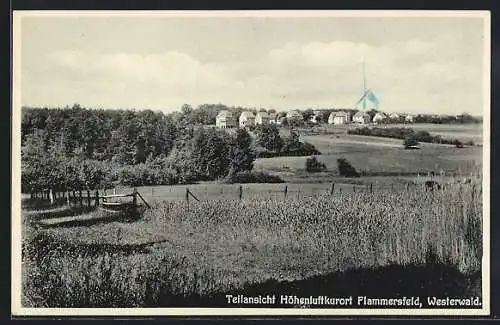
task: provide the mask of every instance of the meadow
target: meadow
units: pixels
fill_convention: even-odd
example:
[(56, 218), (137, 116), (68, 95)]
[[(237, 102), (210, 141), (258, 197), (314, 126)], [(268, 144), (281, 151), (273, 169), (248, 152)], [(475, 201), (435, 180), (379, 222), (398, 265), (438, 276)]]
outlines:
[[(132, 222), (109, 222), (96, 225), (44, 228), (24, 217), (23, 252), (23, 304), (27, 306), (50, 307), (129, 307), (188, 306), (206, 303), (224, 305), (224, 293), (251, 292), (251, 288), (266, 283), (289, 283), (288, 290), (303, 290), (299, 282), (315, 277), (358, 270), (376, 272), (381, 268), (429, 267), (433, 265), (445, 265), (464, 277), (458, 282), (449, 269), (419, 278), (412, 272), (404, 276), (413, 286), (404, 288), (399, 280), (387, 285), (388, 294), (397, 295), (427, 293), (480, 294), (476, 285), (467, 282), (480, 274), (482, 257), (482, 201), (479, 187), (457, 185), (444, 191), (426, 193), (416, 186), (394, 190), (323, 193), (312, 196), (267, 199), (215, 200), (188, 203), (181, 201), (154, 201), (152, 209), (145, 211), (142, 219)], [(367, 293), (363, 283), (377, 283), (364, 272), (348, 290)], [(342, 280), (329, 285), (328, 295), (342, 294)]]
[[(423, 143), (420, 150), (404, 150), (399, 140), (345, 134), (348, 127), (328, 127), (328, 133), (300, 135), (301, 141), (311, 142), (323, 153), (317, 158), (326, 164), (326, 171), (312, 174), (305, 171), (305, 157), (281, 157), (256, 159), (254, 170), (278, 175), (287, 183), (275, 184), (226, 184), (221, 181), (171, 186), (146, 186), (137, 188), (152, 208), (140, 208), (144, 215), (138, 220), (122, 220), (43, 225), (40, 221), (73, 215), (99, 220), (104, 212), (74, 205), (70, 208), (64, 206), (64, 199), (59, 202), (62, 206), (50, 209), (36, 209), (37, 204), (25, 198), (22, 211), (23, 231), (22, 304), (29, 307), (167, 307), (200, 306), (228, 307), (224, 294), (263, 294), (270, 293), (338, 296), (360, 294), (395, 297), (407, 295), (481, 296), (482, 228), (482, 193), (480, 176), (467, 185), (457, 183), (465, 177), (481, 175), (483, 149), (478, 146), (457, 147)], [(448, 136), (478, 139), (479, 129), (468, 126), (415, 125), (410, 127)], [(341, 178), (336, 170), (339, 157), (345, 157), (363, 175), (358, 178)], [(427, 172), (446, 171), (446, 176), (432, 178), (448, 186), (442, 191), (425, 192), (423, 188)], [(187, 187), (200, 201), (185, 200)], [(117, 194), (133, 191), (129, 187), (116, 187)], [(240, 185), (243, 196), (239, 200)]]
[[(337, 164), (337, 158), (345, 157), (357, 171), (367, 176), (417, 176), (418, 173), (423, 174), (430, 172), (438, 172), (442, 170), (449, 175), (459, 175), (482, 174), (482, 147), (473, 146), (461, 148), (449, 145), (445, 145), (422, 143), (420, 150), (404, 150), (401, 140), (367, 136), (341, 134), (332, 135), (325, 134), (319, 135), (302, 135), (300, 140), (309, 142), (315, 146), (322, 154), (318, 156), (319, 160), (325, 164), (330, 176), (339, 176), (336, 172)], [(294, 176), (302, 176), (307, 178), (311, 174), (304, 174), (306, 157), (275, 157), (273, 158), (260, 158), (256, 160), (254, 169), (260, 171), (267, 172), (278, 175), (288, 181), (293, 181)]]

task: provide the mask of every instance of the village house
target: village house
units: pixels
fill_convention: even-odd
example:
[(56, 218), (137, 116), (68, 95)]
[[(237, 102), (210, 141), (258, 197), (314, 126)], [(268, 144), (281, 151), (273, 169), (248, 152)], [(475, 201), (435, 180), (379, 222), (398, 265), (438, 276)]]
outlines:
[(320, 115), (314, 115), (316, 114), (312, 115), (309, 119), (309, 122), (316, 124), (322, 123), (321, 122), (322, 120)]
[(274, 114), (270, 114), (269, 117), (269, 124), (277, 124), (277, 120), (278, 114), (276, 113), (272, 113)]
[(216, 127), (223, 128), (231, 128), (235, 127), (235, 121), (232, 112), (225, 110), (221, 110), (216, 117)]
[(414, 118), (413, 117), (412, 115), (408, 115), (405, 117), (405, 121), (408, 123), (413, 123)]
[(345, 112), (332, 112), (329, 116), (328, 120), (328, 124), (340, 125), (349, 123), (350, 121), (350, 117), (349, 113)]
[(286, 117), (288, 121), (293, 120), (302, 120), (303, 118), (302, 114), (296, 110), (292, 110), (292, 111), (287, 112)]
[(399, 119), (399, 115), (396, 113), (391, 113), (389, 116), (389, 118), (394, 119)]
[(375, 123), (378, 123), (383, 121), (387, 119), (387, 117), (384, 113), (378, 112), (378, 114), (377, 112), (373, 118), (373, 122)]
[(270, 123), (270, 116), (267, 112), (261, 111), (259, 112), (258, 112), (255, 118), (255, 124), (264, 125), (265, 125)]
[(255, 125), (255, 115), (251, 112), (247, 111), (243, 111), (240, 116), (239, 119), (239, 126), (242, 127), (247, 127)]
[(361, 111), (360, 111), (353, 115), (353, 121), (354, 123), (363, 124), (369, 124), (371, 119), (370, 115), (368, 113)]

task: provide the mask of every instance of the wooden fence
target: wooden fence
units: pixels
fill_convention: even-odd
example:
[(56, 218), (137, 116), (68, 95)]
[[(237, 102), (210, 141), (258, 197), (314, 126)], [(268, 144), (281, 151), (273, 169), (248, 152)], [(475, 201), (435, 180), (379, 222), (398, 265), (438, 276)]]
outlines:
[(34, 200), (48, 200), (52, 206), (57, 203), (64, 203), (69, 206), (74, 205), (82, 207), (97, 207), (101, 204), (107, 206), (120, 205), (120, 202), (110, 202), (109, 199), (131, 197), (133, 206), (137, 206), (137, 196), (141, 199), (148, 208), (150, 208), (150, 206), (138, 191), (135, 188), (131, 194), (116, 194), (116, 189), (113, 189), (113, 194), (107, 194), (107, 190), (85, 190), (77, 189), (79, 190), (72, 189), (63, 191), (59, 191), (51, 189), (45, 189), (38, 192), (34, 192), (30, 194), (30, 198)]
[[(255, 195), (272, 198), (287, 198), (294, 197), (299, 198), (305, 196), (314, 196), (318, 194), (327, 193), (331, 195), (344, 192), (363, 193), (374, 193), (381, 190), (400, 191), (415, 188), (426, 190), (425, 183), (375, 184), (371, 183), (367, 184), (357, 184), (335, 183), (327, 184), (323, 183), (317, 187), (312, 184), (306, 184), (310, 186), (303, 187), (299, 184), (285, 184), (273, 186), (273, 189), (262, 189), (258, 187), (254, 189), (247, 187), (245, 190), (244, 185), (224, 186), (219, 189), (213, 188), (208, 194), (207, 190), (212, 186), (208, 186), (204, 189), (187, 185), (184, 190), (184, 199), (188, 204), (194, 200), (196, 202), (219, 198), (240, 199), (255, 197)], [(37, 199), (50, 200), (51, 205), (57, 202), (69, 205), (75, 204), (81, 206), (96, 207), (103, 203), (108, 208), (113, 205), (119, 206), (121, 203), (112, 203), (109, 199), (131, 197), (133, 205), (137, 205), (138, 197), (149, 207), (149, 205), (139, 192), (134, 188), (133, 192), (128, 194), (116, 194), (116, 189), (113, 190), (113, 194), (108, 195), (105, 191), (93, 190), (69, 190), (61, 192), (55, 191), (44, 191), (31, 194), (32, 198)], [(177, 191), (171, 192), (167, 192), (151, 187), (151, 193), (144, 189), (150, 198), (182, 200), (182, 194)], [(169, 191), (177, 186), (169, 187)], [(477, 188), (481, 193), (481, 185)]]

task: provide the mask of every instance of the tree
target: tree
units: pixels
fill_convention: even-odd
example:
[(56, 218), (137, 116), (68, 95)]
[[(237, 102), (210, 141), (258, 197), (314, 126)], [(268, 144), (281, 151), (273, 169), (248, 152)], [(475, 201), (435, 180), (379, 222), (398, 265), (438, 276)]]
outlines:
[(261, 146), (268, 150), (279, 152), (282, 150), (283, 144), (283, 140), (279, 134), (279, 130), (276, 125), (268, 124), (270, 125), (260, 125), (257, 129), (257, 143)]
[(309, 121), (314, 114), (313, 110), (309, 108), (302, 112), (303, 120), (304, 121)]
[(102, 187), (104, 187), (104, 183), (107, 178), (105, 170), (103, 163), (95, 160), (85, 160), (80, 163), (79, 173), (80, 179), (86, 189), (96, 189)]
[(318, 159), (314, 156), (313, 156), (306, 159), (306, 164), (305, 162), (307, 172), (319, 172), (325, 169), (326, 169), (326, 165), (323, 163), (317, 160)]
[(415, 148), (419, 143), (416, 138), (415, 134), (411, 133), (407, 135), (406, 136), (403, 142), (404, 148), (407, 149)]
[(283, 141), (284, 145), (282, 151), (287, 152), (297, 152), (300, 148), (301, 147), (301, 143), (299, 140), (299, 136), (297, 132), (295, 130), (291, 129), (290, 131), (290, 135), (289, 136), (284, 138)]
[(249, 133), (245, 129), (237, 128), (236, 134), (231, 144), (230, 149), (230, 169), (229, 173), (232, 174), (243, 171), (248, 171), (252, 170), (256, 155), (252, 147), (252, 139)]
[(340, 175), (346, 177), (359, 177), (360, 175), (356, 170), (350, 163), (346, 158), (341, 158), (337, 159), (338, 170)]

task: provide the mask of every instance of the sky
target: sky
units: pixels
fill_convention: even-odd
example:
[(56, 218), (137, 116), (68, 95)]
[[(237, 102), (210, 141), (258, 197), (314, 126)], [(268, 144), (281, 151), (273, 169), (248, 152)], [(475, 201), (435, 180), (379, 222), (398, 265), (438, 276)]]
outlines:
[(363, 61), (367, 85), (378, 97), (381, 111), (392, 112), (455, 114), (466, 112), (481, 115), (483, 108), (484, 19), (478, 17), (319, 17), (260, 16), (255, 13), (248, 17), (231, 15), (203, 16), (156, 15), (114, 16), (109, 14), (52, 16), (22, 16), (20, 24), (20, 50), (14, 45), (16, 53), (20, 52), (21, 100), (23, 106), (61, 107), (78, 103), (84, 107), (150, 109), (172, 112), (185, 104), (195, 106), (205, 103), (284, 110), (311, 108), (352, 108), (363, 93)]

